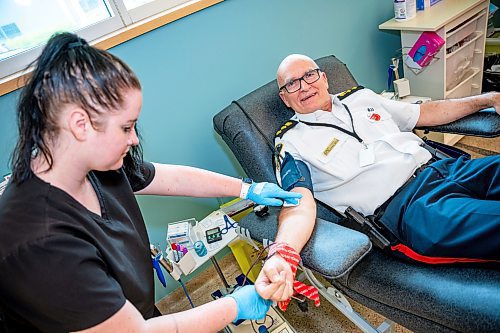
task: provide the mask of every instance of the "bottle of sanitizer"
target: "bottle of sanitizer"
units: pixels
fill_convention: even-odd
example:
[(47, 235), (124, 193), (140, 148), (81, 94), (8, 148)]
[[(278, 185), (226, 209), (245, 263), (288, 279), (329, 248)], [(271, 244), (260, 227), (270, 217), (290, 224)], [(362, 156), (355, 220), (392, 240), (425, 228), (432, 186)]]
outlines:
[(416, 16), (416, 0), (394, 0), (394, 4), (395, 20), (398, 21), (406, 21)]

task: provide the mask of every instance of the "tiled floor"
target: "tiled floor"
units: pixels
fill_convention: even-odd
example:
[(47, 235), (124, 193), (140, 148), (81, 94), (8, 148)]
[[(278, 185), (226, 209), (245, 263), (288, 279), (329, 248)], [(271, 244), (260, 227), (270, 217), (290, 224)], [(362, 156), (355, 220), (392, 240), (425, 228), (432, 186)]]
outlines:
[[(306, 312), (302, 312), (296, 302), (292, 302), (284, 315), (291, 325), (300, 333), (311, 333), (326, 332), (330, 333), (357, 332), (362, 332), (328, 302), (323, 299), (320, 308), (311, 308)], [(213, 267), (211, 267), (186, 284), (187, 289), (195, 305), (200, 305), (212, 301), (210, 293), (222, 287), (222, 283)], [(500, 153), (500, 138), (488, 139), (465, 137), (456, 144), (456, 146), (470, 153), (473, 158)], [(165, 314), (186, 310), (191, 307), (181, 287), (156, 304), (160, 311)], [(241, 273), (237, 263), (232, 255), (228, 255), (218, 262), (226, 278), (230, 283), (234, 283), (234, 278)], [(384, 319), (381, 315), (351, 300), (352, 306), (360, 315), (369, 320), (372, 325), (376, 327), (382, 323)], [(396, 325), (396, 332), (411, 332), (402, 326)]]

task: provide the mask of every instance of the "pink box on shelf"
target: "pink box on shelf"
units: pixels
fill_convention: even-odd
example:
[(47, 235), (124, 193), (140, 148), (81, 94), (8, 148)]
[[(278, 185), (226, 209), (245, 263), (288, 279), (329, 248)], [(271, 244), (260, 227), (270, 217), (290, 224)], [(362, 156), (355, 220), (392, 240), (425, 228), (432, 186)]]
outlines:
[(418, 71), (429, 64), (433, 58), (439, 51), (445, 43), (444, 39), (434, 32), (427, 31), (422, 33), (410, 50), (406, 56), (404, 57), (404, 61), (410, 68)]

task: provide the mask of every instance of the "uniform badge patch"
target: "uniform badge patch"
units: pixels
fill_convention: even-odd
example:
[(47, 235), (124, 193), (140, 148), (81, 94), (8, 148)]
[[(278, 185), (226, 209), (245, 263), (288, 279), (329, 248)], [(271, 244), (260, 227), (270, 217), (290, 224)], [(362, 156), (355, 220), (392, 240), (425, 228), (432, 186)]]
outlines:
[(376, 113), (374, 109), (375, 108), (370, 107), (366, 109), (368, 110), (367, 117), (372, 121), (380, 121), (381, 119), (381, 118), (380, 114)]
[(283, 144), (281, 143), (280, 143), (275, 146), (275, 150), (273, 158), (274, 165), (277, 179), (280, 181), (281, 165), (281, 155), (280, 155), (283, 148)]
[(276, 151), (278, 155), (281, 154), (282, 148), (283, 150), (283, 145), (282, 143), (278, 143), (275, 147)]
[(279, 157), (279, 155), (275, 155), (274, 157), (274, 161), (275, 169), (279, 174), (281, 171), (281, 163)]

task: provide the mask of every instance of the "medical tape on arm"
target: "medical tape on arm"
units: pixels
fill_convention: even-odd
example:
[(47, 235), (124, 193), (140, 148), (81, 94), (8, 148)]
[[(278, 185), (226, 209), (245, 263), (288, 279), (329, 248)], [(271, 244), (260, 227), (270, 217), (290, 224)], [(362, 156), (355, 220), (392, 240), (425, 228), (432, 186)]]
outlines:
[(248, 194), (251, 184), (246, 183), (242, 182), (241, 190), (240, 193), (239, 197), (243, 199), (246, 199), (248, 195)]
[[(293, 287), (295, 294), (299, 294), (304, 296), (314, 301), (316, 307), (320, 306), (320, 300), (317, 288), (316, 287), (307, 285), (302, 282), (295, 280), (297, 269), (301, 259), (299, 254), (290, 246), (284, 242), (279, 242), (271, 244), (269, 251), (268, 258), (276, 254), (277, 253), (289, 264), (292, 271), (294, 281), (293, 283)], [(278, 306), (282, 311), (286, 311), (291, 299), (286, 300), (278, 302)]]

